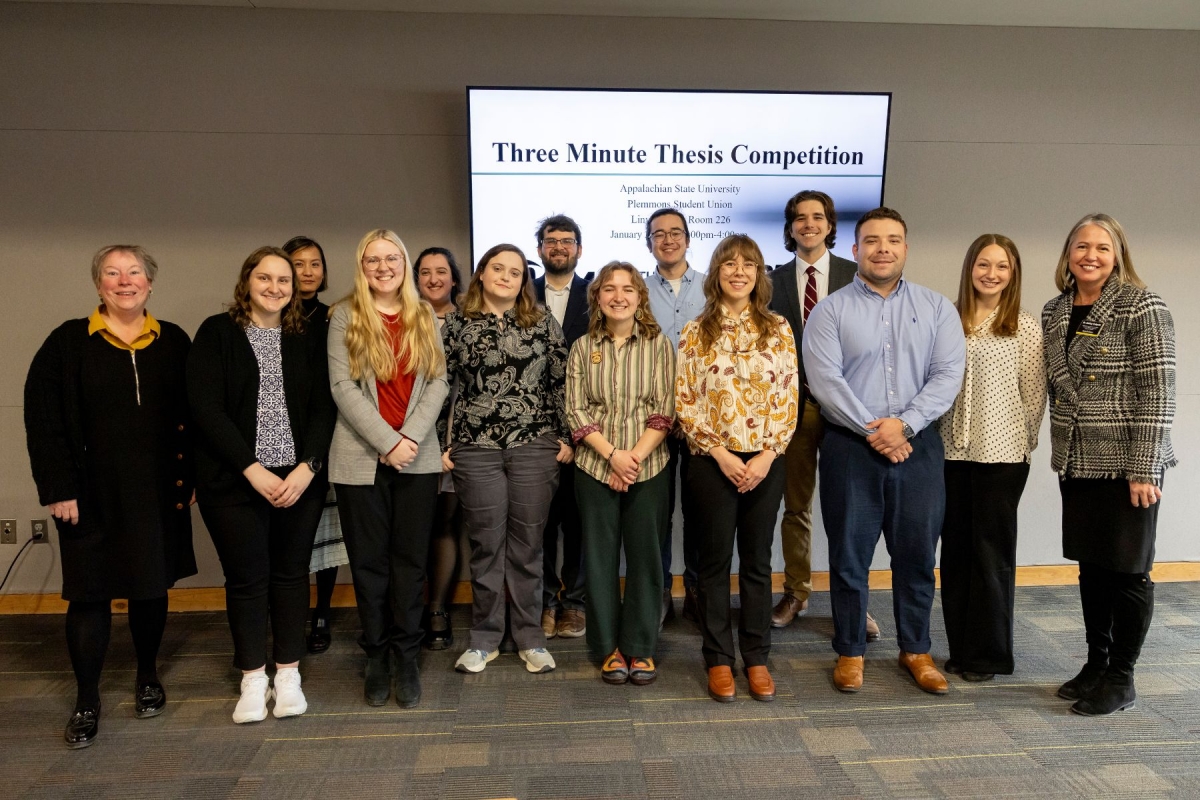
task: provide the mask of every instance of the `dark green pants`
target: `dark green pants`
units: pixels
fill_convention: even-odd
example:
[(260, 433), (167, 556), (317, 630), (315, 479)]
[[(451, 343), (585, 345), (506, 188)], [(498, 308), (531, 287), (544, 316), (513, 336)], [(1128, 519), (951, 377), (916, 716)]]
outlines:
[[(583, 532), (584, 561), (586, 573), (587, 641), (592, 656), (601, 660), (617, 648), (628, 658), (655, 656), (663, 589), (660, 553), (662, 538), (666, 534), (668, 506), (668, 471), (664, 470), (648, 480), (633, 484), (627, 492), (617, 492), (578, 469), (575, 485)], [(626, 575), (624, 600), (621, 595), (620, 568), (622, 545), (625, 553)]]

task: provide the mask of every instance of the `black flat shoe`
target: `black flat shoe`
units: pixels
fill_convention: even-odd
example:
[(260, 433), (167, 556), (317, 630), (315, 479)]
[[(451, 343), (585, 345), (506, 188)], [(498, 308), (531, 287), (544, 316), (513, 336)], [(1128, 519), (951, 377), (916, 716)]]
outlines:
[(961, 678), (966, 681), (971, 682), (983, 682), (993, 680), (995, 675), (994, 673), (990, 673), (976, 672), (968, 670), (961, 671)]
[(364, 692), (364, 699), (368, 705), (377, 707), (385, 704), (390, 696), (392, 679), (390, 653), (385, 651), (367, 658), (365, 671)]
[(307, 639), (307, 649), (310, 654), (319, 654), (328, 650), (331, 644), (331, 630), (328, 618), (324, 617), (314, 617), (311, 631)]
[(944, 671), (949, 674), (960, 675), (963, 671), (960, 664), (952, 659), (948, 659), (944, 665)]
[(447, 611), (434, 611), (429, 614), (428, 625), (424, 641), (426, 648), (432, 650), (444, 650), (453, 645), (454, 640), (450, 616)]
[(100, 714), (100, 703), (93, 707), (87, 707), (75, 710), (68, 722), (64, 732), (64, 738), (68, 749), (81, 749), (90, 746), (94, 741), (98, 732), (98, 721)]
[(153, 717), (161, 714), (165, 707), (166, 703), (165, 691), (159, 682), (155, 680), (137, 684), (135, 695), (135, 717), (141, 719)]
[(413, 708), (419, 704), (422, 693), (418, 663), (415, 659), (410, 661), (402, 661), (397, 669), (395, 695), (398, 706), (402, 708)]

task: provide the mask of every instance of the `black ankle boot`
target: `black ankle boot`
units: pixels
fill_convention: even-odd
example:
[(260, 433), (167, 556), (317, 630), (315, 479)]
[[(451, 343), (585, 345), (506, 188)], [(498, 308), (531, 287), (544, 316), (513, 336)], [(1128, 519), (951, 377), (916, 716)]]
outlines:
[(1107, 667), (1107, 658), (1102, 664), (1090, 659), (1075, 677), (1061, 685), (1057, 692), (1058, 697), (1066, 700), (1077, 701), (1090, 695), (1101, 682)]
[(1085, 716), (1104, 716), (1120, 711), (1135, 708), (1136, 694), (1132, 674), (1119, 674), (1110, 668), (1091, 693), (1083, 697), (1073, 704), (1070, 709), (1074, 713)]
[(402, 708), (412, 708), (418, 705), (422, 694), (418, 663), (415, 658), (410, 660), (401, 660), (397, 669), (395, 694), (397, 704)]
[(387, 703), (391, 690), (390, 652), (385, 651), (368, 656), (365, 670), (364, 697), (369, 706), (381, 706)]

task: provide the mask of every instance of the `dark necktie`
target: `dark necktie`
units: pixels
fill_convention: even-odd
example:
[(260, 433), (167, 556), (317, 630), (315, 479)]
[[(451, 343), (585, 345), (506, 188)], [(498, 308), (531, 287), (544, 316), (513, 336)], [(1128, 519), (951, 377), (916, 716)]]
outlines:
[(804, 297), (802, 322), (806, 324), (812, 309), (818, 301), (818, 297), (816, 283), (816, 267), (809, 265), (806, 271), (807, 278)]

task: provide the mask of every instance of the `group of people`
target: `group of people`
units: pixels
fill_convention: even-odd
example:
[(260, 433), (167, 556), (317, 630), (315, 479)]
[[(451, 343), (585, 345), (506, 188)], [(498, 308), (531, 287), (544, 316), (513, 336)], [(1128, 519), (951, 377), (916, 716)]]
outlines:
[[(881, 533), (890, 551), (898, 660), (924, 691), (944, 695), (949, 684), (930, 656), (935, 553), (939, 539), (949, 672), (974, 681), (1012, 673), (1017, 510), (1049, 396), (1054, 467), (1063, 495), (1063, 555), (1077, 561), (1089, 656), (1083, 669), (1058, 690), (1078, 714), (1105, 714), (1134, 705), (1133, 669), (1152, 614), (1154, 541), (1174, 409), (1174, 334), (1167, 306), (1137, 277), (1121, 225), (1102, 213), (1085, 217), (1068, 233), (1041, 323), (1020, 308), (1022, 267), (1016, 245), (997, 233), (978, 237), (964, 258), (957, 303), (905, 279), (907, 224), (894, 209), (876, 208), (856, 220), (853, 263), (832, 255), (838, 215), (828, 194), (803, 190), (785, 204), (783, 237), (795, 259), (771, 271), (754, 240), (737, 234), (719, 242), (704, 274), (688, 264), (688, 220), (671, 207), (649, 215), (645, 242), (657, 265), (645, 275), (628, 262), (609, 262), (589, 281), (575, 272), (583, 246), (580, 226), (562, 214), (541, 221), (535, 236), (545, 275), (534, 280), (522, 249), (505, 243), (484, 252), (465, 288), (451, 252), (431, 247), (413, 260), (395, 232), (372, 230), (359, 242), (351, 294), (330, 308), (316, 299), (327, 283), (324, 251), (308, 237), (256, 250), (243, 263), (229, 308), (205, 320), (193, 338), (146, 311), (158, 265), (138, 246), (103, 247), (91, 264), (100, 304), (90, 317), (63, 323), (37, 352), (26, 383), (26, 427), (35, 483), (59, 528), (68, 644), (79, 693), (64, 735), (70, 748), (93, 743), (100, 716), (99, 680), (111, 627), (110, 600), (125, 597), (138, 660), (134, 713), (154, 717), (167, 701), (155, 667), (171, 585), (195, 572), (189, 504), (196, 502), (221, 560), (241, 694), (232, 717), (242, 723), (305, 713), (299, 658), (330, 647), (330, 602), (338, 564), (349, 563), (362, 631), (365, 702), (413, 707), (421, 700), (419, 648), (449, 648), (460, 526), (469, 543), (473, 619), (456, 670), (476, 674), (497, 658), (507, 637), (530, 673), (554, 670), (548, 638), (584, 636), (605, 683), (652, 683), (659, 630), (673, 610), (671, 568), (676, 481), (682, 507), (683, 615), (699, 626), (710, 697), (733, 702), (738, 651), (751, 698), (772, 701), (771, 632), (808, 612), (813, 504), (817, 472), (829, 554), (837, 690), (861, 689), (865, 648), (880, 632), (867, 609), (869, 568)], [(772, 607), (771, 549), (781, 503), (786, 591)], [(735, 650), (730, 594), (735, 549), (740, 599)], [(306, 644), (310, 572), (317, 572), (317, 602)]]

